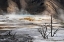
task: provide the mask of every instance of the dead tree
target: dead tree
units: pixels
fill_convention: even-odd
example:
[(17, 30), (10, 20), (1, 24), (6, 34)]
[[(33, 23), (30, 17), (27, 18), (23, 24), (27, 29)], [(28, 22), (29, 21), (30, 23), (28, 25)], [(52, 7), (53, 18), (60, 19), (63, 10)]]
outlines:
[[(38, 28), (38, 32), (41, 34), (44, 39), (48, 39), (49, 34), (51, 34), (51, 32), (48, 32), (47, 26), (46, 23), (45, 24), (42, 28)], [(54, 36), (57, 32), (59, 29), (60, 28), (56, 29), (53, 33), (52, 31), (52, 37), (54, 37)], [(47, 33), (48, 33), (48, 34), (47, 35)]]
[(38, 32), (41, 34), (44, 39), (48, 39), (47, 31), (47, 27), (45, 23), (44, 27), (40, 28), (38, 28)]

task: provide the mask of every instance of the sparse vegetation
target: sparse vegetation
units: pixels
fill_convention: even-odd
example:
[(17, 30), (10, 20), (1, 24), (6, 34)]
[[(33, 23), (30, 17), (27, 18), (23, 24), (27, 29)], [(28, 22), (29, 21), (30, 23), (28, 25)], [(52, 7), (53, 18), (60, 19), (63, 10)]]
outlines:
[[(50, 34), (52, 33), (47, 31), (47, 28), (46, 23), (42, 28), (38, 28), (38, 32), (41, 34), (44, 39), (48, 39), (49, 34)], [(54, 31), (52, 35), (53, 38), (56, 33), (57, 33), (58, 29)], [(48, 33), (48, 34), (47, 35), (47, 33)]]
[(45, 26), (41, 28), (38, 28), (38, 32), (41, 34), (44, 39), (48, 39), (47, 30), (47, 26)]

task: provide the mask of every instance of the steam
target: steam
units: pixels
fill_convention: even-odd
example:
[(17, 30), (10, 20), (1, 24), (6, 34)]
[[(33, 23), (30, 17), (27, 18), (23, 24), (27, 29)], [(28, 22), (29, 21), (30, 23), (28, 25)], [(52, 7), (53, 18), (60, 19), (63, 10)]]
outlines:
[[(8, 4), (7, 11), (8, 13), (6, 14), (17, 14), (26, 15), (24, 14), (29, 15), (34, 15), (36, 14), (32, 14), (36, 12), (37, 14), (36, 15), (46, 15), (44, 14), (49, 15), (53, 15), (53, 16), (55, 19), (59, 19), (64, 21), (64, 17), (63, 19), (64, 15), (64, 10), (61, 4), (55, 0), (45, 0), (44, 2), (44, 0), (41, 2), (37, 3), (38, 0), (37, 0), (32, 3), (31, 2), (30, 0), (28, 3), (24, 0), (20, 0), (20, 3), (19, 4), (22, 4), (20, 6), (21, 10), (20, 8), (21, 11), (19, 11), (18, 4), (19, 3), (14, 2), (18, 0), (12, 1), (14, 0), (8, 0)], [(3, 14), (4, 13), (2, 9), (0, 7), (1, 10), (0, 10)], [(44, 8), (45, 6), (45, 10)], [(29, 0), (27, 0), (27, 1), (28, 1)], [(28, 6), (28, 4), (29, 4), (29, 5)], [(40, 6), (40, 7), (39, 8), (39, 6)], [(27, 8), (28, 8), (28, 9), (27, 10)], [(30, 14), (30, 12), (31, 12), (31, 13)], [(40, 12), (40, 13), (39, 14), (39, 12)], [(55, 18), (55, 17), (56, 17), (57, 18)]]
[(12, 0), (8, 0), (9, 7), (7, 9), (8, 13), (17, 13), (19, 10), (16, 3), (15, 4)]
[(61, 4), (58, 2), (54, 0), (45, 0), (45, 3), (46, 9), (43, 13), (43, 14), (52, 15), (53, 15), (54, 18), (60, 20), (64, 21), (64, 17), (63, 19), (64, 15), (64, 9), (63, 9)]
[(26, 0), (20, 0), (20, 2), (23, 10), (24, 9), (25, 9), (27, 5), (28, 4), (24, 1)]
[(59, 9), (57, 10), (58, 12), (58, 18), (62, 20), (63, 22), (64, 20), (64, 10), (63, 9)]

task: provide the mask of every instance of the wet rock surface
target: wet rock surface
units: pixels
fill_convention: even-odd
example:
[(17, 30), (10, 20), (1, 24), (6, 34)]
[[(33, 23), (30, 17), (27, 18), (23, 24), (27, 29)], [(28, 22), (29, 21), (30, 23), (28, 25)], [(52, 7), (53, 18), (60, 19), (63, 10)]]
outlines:
[(0, 38), (0, 42), (28, 42), (33, 40), (33, 37), (29, 36), (29, 34), (16, 35), (15, 33), (10, 33), (13, 31), (10, 31), (6, 30), (8, 31), (4, 30), (2, 34), (1, 32)]

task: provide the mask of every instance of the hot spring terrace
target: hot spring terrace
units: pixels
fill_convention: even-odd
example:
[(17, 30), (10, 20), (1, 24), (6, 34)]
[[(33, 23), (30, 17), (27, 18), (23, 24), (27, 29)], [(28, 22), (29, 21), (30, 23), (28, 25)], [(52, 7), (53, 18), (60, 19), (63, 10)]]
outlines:
[[(7, 29), (20, 28), (39, 28), (45, 25), (47, 25), (49, 28), (51, 25), (51, 17), (49, 16), (43, 15), (45, 16), (37, 16), (25, 15), (27, 16), (21, 15), (3, 15), (5, 16), (0, 15), (0, 29), (2, 30), (3, 29)], [(64, 26), (60, 24), (57, 20), (53, 18), (52, 20), (53, 20), (52, 26), (55, 28), (62, 27)]]

